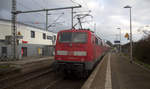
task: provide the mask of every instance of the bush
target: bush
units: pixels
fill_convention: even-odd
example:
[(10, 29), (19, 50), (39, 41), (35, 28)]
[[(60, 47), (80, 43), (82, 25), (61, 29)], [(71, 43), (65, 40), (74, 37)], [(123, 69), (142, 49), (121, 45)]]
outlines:
[(150, 64), (150, 35), (147, 36), (143, 38), (139, 41), (134, 44), (133, 49), (133, 56), (139, 60), (145, 63)]

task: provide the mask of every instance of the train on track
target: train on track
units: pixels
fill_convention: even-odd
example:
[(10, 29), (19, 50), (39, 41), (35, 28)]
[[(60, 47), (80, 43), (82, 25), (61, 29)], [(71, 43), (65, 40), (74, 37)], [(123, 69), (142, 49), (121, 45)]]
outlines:
[(68, 72), (74, 72), (74, 70), (77, 74), (79, 72), (82, 73), (89, 74), (89, 73), (94, 67), (103, 55), (108, 51), (109, 47), (101, 38), (94, 34), (95, 33), (87, 29), (72, 29), (70, 30), (63, 30), (58, 32), (57, 37), (55, 49), (55, 61), (57, 68), (57, 70), (61, 70), (68, 74)]

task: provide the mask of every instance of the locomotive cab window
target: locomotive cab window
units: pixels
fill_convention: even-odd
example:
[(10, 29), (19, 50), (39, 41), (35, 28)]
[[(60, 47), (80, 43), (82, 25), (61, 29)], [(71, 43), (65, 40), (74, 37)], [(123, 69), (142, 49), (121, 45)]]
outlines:
[(86, 43), (87, 41), (87, 33), (85, 32), (62, 32), (61, 34), (60, 32), (59, 41), (60, 42), (66, 42), (79, 43)]
[(62, 32), (61, 34), (60, 32), (59, 41), (60, 42), (71, 42), (72, 33), (70, 32)]
[(72, 42), (79, 43), (77, 42), (85, 43), (87, 40), (87, 33), (83, 32), (75, 32), (74, 34), (73, 32)]

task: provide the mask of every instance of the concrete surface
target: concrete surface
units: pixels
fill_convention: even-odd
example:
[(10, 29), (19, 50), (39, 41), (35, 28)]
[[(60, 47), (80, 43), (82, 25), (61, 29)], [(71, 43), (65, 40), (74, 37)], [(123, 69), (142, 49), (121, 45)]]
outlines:
[(106, 72), (105, 85), (105, 89), (112, 89), (112, 85), (111, 76), (111, 70), (110, 63), (111, 53), (109, 53), (108, 59)]
[[(9, 65), (10, 68), (13, 68), (11, 67), (18, 69), (20, 69), (21, 72), (31, 72), (31, 71), (39, 69), (45, 67), (49, 66), (53, 63), (54, 59), (54, 57), (50, 56), (52, 57), (48, 57), (36, 58), (26, 58), (22, 60), (15, 61), (1, 62), (0, 61), (0, 65)], [(9, 71), (9, 69), (7, 68), (8, 73)], [(10, 71), (12, 71), (11, 69)]]
[(112, 53), (111, 63), (112, 77), (112, 88), (115, 89), (150, 89), (150, 72), (133, 63), (132, 64), (130, 63), (128, 58), (127, 57), (118, 55), (119, 54)]
[(146, 70), (138, 65), (134, 63), (131, 64), (129, 58), (124, 56), (117, 53), (108, 53), (98, 65), (84, 84), (81, 89), (150, 89), (150, 72), (147, 70)]
[(96, 67), (92, 73), (84, 84), (81, 88), (82, 89), (104, 89), (105, 87), (105, 83), (106, 73), (107, 65), (108, 55), (104, 56), (104, 58), (102, 60)]

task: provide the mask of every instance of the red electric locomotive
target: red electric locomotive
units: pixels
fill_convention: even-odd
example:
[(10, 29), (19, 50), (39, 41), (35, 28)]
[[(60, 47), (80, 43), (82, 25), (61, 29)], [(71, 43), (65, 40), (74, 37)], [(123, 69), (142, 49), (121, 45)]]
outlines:
[(88, 72), (92, 70), (94, 66), (100, 59), (104, 54), (106, 50), (105, 43), (99, 37), (95, 35), (92, 31), (84, 29), (80, 30), (81, 29), (76, 30), (75, 29), (71, 30), (65, 30), (58, 32), (56, 44), (55, 51), (55, 57), (56, 65), (59, 67), (56, 69), (61, 69), (65, 71), (81, 71)]

